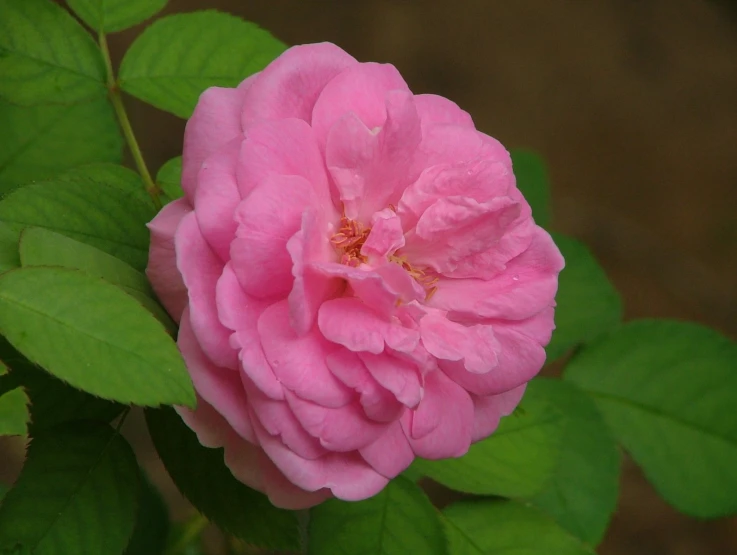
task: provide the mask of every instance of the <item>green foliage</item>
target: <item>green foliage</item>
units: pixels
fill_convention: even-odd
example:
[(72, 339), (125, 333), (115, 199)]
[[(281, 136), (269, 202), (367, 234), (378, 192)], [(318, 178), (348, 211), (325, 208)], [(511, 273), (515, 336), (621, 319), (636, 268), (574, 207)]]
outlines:
[(29, 425), (29, 432), (33, 435), (44, 429), (70, 421), (87, 419), (108, 422), (121, 413), (124, 407), (119, 404), (98, 398), (70, 386), (30, 362), (13, 348), (6, 340), (0, 337), (0, 359), (11, 368), (11, 372), (0, 377), (0, 395), (17, 387), (22, 387), (31, 399), (30, 411), (32, 420)]
[(209, 449), (200, 444), (197, 437), (170, 407), (156, 410), (147, 409), (146, 414), (148, 428), (157, 451), (171, 478), (185, 497), (205, 516), (225, 531), (253, 545), (275, 549), (297, 549), (299, 545), (296, 515), (292, 512), (275, 508), (264, 495), (248, 488), (234, 477), (224, 463), (223, 449)]
[(166, 547), (170, 526), (168, 510), (160, 494), (141, 469), (141, 490), (135, 527), (124, 555), (162, 555)]
[(556, 296), (555, 329), (551, 341), (546, 350), (549, 361), (555, 360), (574, 347), (592, 340), (618, 325), (622, 318), (622, 307), (619, 295), (612, 285), (602, 268), (584, 245), (578, 241), (560, 234), (553, 234), (553, 238), (565, 258), (566, 266), (560, 275), (558, 292)]
[(309, 555), (404, 555), (413, 553), (427, 555), (442, 555), (446, 553), (445, 543), (436, 510), (420, 488), (408, 480), (400, 477), (395, 479), (379, 494), (362, 502), (346, 502), (335, 499), (330, 500), (310, 510), (309, 535)]
[(16, 484), (6, 495), (0, 508), (0, 550), (18, 547), (24, 552), (40, 555), (94, 555), (122, 553), (134, 526), (139, 486), (139, 476), (134, 454), (125, 440), (107, 425), (90, 422), (75, 422), (42, 432), (33, 438), (28, 449), (26, 463)]
[(8, 226), (1, 222), (0, 223), (0, 273), (19, 266), (20, 262), (18, 251), (18, 239), (17, 234), (12, 231)]
[(122, 137), (117, 126), (113, 110), (106, 98), (102, 97), (67, 106), (59, 105), (41, 105), (30, 107), (19, 107), (0, 99), (0, 198), (10, 190), (30, 181), (47, 179), (60, 172), (79, 165), (94, 162), (120, 162), (122, 158)]
[(165, 193), (169, 200), (174, 200), (183, 196), (183, 191), (181, 185), (182, 163), (182, 157), (178, 156), (167, 161), (159, 170), (156, 177), (156, 182)]
[(189, 377), (176, 345), (160, 323), (133, 298), (109, 283), (75, 270), (55, 267), (27, 267), (0, 274), (0, 331), (17, 350), (58, 377), (79, 388), (106, 399), (147, 406), (163, 404), (180, 404), (194, 407), (195, 397)]
[(53, 181), (36, 183), (18, 189), (0, 201), (0, 219), (19, 236), (23, 227), (34, 226), (48, 229), (93, 246), (123, 260), (138, 270), (144, 270), (148, 257), (149, 233), (145, 226), (156, 214), (152, 205), (143, 203), (138, 189), (127, 189), (120, 183), (111, 184), (106, 181), (99, 181), (94, 174), (80, 171)]
[(21, 388), (17, 388), (0, 395), (0, 436), (7, 435), (25, 435), (27, 431), (27, 424), (29, 420), (28, 404), (29, 400), (27, 394)]
[(119, 287), (137, 300), (162, 323), (173, 336), (177, 330), (175, 324), (156, 300), (145, 275), (124, 262), (96, 248), (43, 228), (29, 227), (22, 231), (19, 250), (22, 266), (56, 266), (81, 270), (89, 275), (99, 277)]
[(536, 388), (530, 388), (517, 411), (502, 420), (496, 432), (488, 438), (472, 445), (468, 453), (461, 458), (432, 461), (418, 459), (412, 466), (415, 470), (452, 489), (469, 493), (510, 497), (529, 497), (541, 491), (554, 472), (558, 461), (563, 424), (562, 414), (555, 404)]
[(509, 501), (478, 500), (456, 503), (443, 510), (449, 547), (449, 555), (595, 555), (592, 551), (545, 516), (532, 508)]
[(547, 228), (550, 222), (550, 190), (546, 167), (544, 162), (540, 156), (531, 151), (520, 149), (515, 149), (510, 152), (513, 164), (513, 170), (516, 177), (517, 185), (532, 208), (534, 218), (537, 225)]
[(564, 376), (592, 395), (614, 434), (641, 467), (660, 494), (672, 505), (682, 511), (704, 519), (737, 513), (737, 419), (734, 414), (737, 403), (737, 345), (714, 331), (692, 323), (661, 320), (630, 322), (592, 345), (586, 346), (569, 364)]
[(15, 103), (29, 105), (47, 102), (60, 103), (71, 103), (93, 96), (105, 97), (105, 67), (100, 51), (91, 37), (74, 19), (67, 11), (49, 0), (0, 0), (0, 76), (0, 96)]
[(166, 6), (168, 0), (67, 0), (68, 4), (81, 19), (94, 30), (108, 33), (122, 30), (142, 22), (153, 16)]
[(191, 13), (167, 16), (153, 23), (140, 35), (127, 52), (120, 66), (119, 81), (123, 90), (159, 108), (185, 118), (190, 116), (200, 94), (210, 86), (234, 87), (248, 76), (262, 69), (285, 49), (284, 45), (254, 24), (225, 13), (214, 11), (200, 11)]
[(572, 384), (557, 379), (537, 378), (530, 383), (529, 390), (533, 390), (556, 406), (564, 416), (564, 425), (560, 453), (555, 470), (542, 491), (530, 499), (533, 504), (555, 518), (561, 526), (590, 545), (596, 545), (603, 537), (612, 514), (616, 508), (619, 484), (620, 457), (617, 444), (592, 400)]

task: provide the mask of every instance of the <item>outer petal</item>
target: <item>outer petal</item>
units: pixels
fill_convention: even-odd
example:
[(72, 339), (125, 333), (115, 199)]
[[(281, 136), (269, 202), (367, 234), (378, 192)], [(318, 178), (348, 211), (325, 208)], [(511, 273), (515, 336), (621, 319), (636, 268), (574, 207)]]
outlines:
[(332, 497), (332, 493), (326, 488), (310, 492), (301, 489), (288, 480), (262, 450), (259, 457), (263, 474), (264, 489), (270, 500), (275, 506), (286, 509), (295, 510), (307, 509), (320, 503)]
[(197, 176), (204, 160), (221, 147), (242, 133), (240, 116), (247, 87), (235, 88), (212, 87), (205, 90), (200, 97), (193, 114), (187, 123), (184, 134), (182, 180), (182, 186), (186, 196), (193, 204), (197, 185)]
[(421, 170), (412, 170), (417, 148), (421, 139), (420, 124), (411, 93), (399, 90), (386, 93), (386, 120), (380, 128), (371, 129), (353, 113), (349, 113), (334, 124), (327, 133), (326, 162), (344, 205), (346, 216), (366, 224), (374, 213), (398, 202), (403, 189), (417, 178)]
[(223, 325), (234, 332), (230, 338), (230, 345), (239, 352), (240, 368), (243, 374), (242, 379), (256, 386), (259, 390), (272, 399), (277, 400), (284, 399), (282, 384), (277, 379), (266, 359), (258, 336), (257, 323), (260, 316), (267, 307), (271, 305), (271, 301), (266, 301), (247, 295), (242, 289), (233, 271), (230, 262), (225, 267), (216, 287), (216, 300), (219, 318)]
[(381, 318), (360, 300), (353, 298), (341, 298), (327, 301), (321, 307), (318, 314), (318, 326), (325, 337), (329, 340), (342, 345), (353, 351), (359, 351), (377, 354), (383, 352), (385, 346), (400, 351), (411, 351), (416, 347), (419, 341), (419, 333), (415, 330), (406, 328), (396, 322)]
[(358, 450), (362, 457), (377, 471), (388, 478), (394, 478), (411, 464), (415, 456), (413, 451), (400, 423), (397, 421), (392, 423), (384, 433), (373, 443)]
[(386, 93), (396, 90), (410, 92), (406, 83), (394, 66), (388, 64), (362, 63), (350, 66), (326, 84), (313, 108), (312, 124), (320, 145), (324, 148), (330, 128), (347, 113), (351, 112), (357, 115), (361, 122), (369, 129), (383, 126), (387, 116), (385, 104)]
[(538, 339), (530, 337), (521, 332), (528, 328), (539, 332), (539, 328), (552, 329), (551, 311), (543, 311), (541, 314), (512, 326), (500, 322), (494, 325), (494, 333), (500, 347), (498, 352), (499, 364), (493, 371), (483, 374), (471, 374), (459, 362), (440, 361), (440, 366), (444, 373), (461, 386), (470, 392), (482, 396), (499, 394), (525, 384), (537, 374), (545, 362), (545, 352)]
[(331, 453), (314, 460), (305, 459), (288, 449), (277, 439), (269, 435), (256, 421), (254, 425), (261, 444), (268, 456), (292, 483), (307, 491), (315, 491), (328, 487), (336, 497), (348, 501), (362, 500), (374, 495), (386, 486), (388, 479), (375, 471), (356, 453)]
[(428, 314), (420, 320), (420, 327), (423, 346), (431, 354), (439, 359), (457, 361), (463, 360), (465, 370), (474, 373), (487, 373), (497, 366), (500, 347), (495, 337), (492, 325), (474, 325), (468, 326), (448, 320), (444, 315), (436, 314)]
[(199, 395), (225, 418), (230, 426), (243, 438), (252, 442), (256, 441), (250, 421), (248, 410), (248, 402), (237, 372), (215, 366), (204, 354), (199, 346), (190, 324), (189, 311), (185, 310), (181, 321), (177, 343), (184, 359), (195, 388)]
[(195, 210), (199, 226), (202, 234), (210, 246), (223, 262), (227, 262), (230, 257), (230, 244), (234, 239), (237, 226), (234, 215), (237, 206), (241, 199), (238, 190), (235, 175), (242, 138), (236, 138), (223, 146), (204, 161), (198, 176), (198, 185), (195, 195)]
[(467, 452), (471, 442), (474, 422), (473, 403), (467, 392), (447, 378), (442, 372), (435, 371), (426, 376), (425, 388), (426, 394), (413, 416), (411, 426), (410, 443), (416, 455), (428, 459), (438, 459), (461, 456)]
[(472, 396), (474, 407), (474, 423), (472, 441), (475, 442), (490, 436), (496, 429), (502, 417), (511, 414), (519, 403), (524, 394), (527, 384), (525, 384), (511, 390), (498, 395), (484, 397)]
[(197, 398), (197, 408), (194, 410), (181, 406), (175, 406), (174, 408), (188, 427), (196, 433), (199, 442), (204, 446), (210, 448), (219, 448), (224, 446), (231, 435), (235, 434), (223, 417), (210, 405), (198, 395)]
[(564, 265), (562, 256), (548, 233), (536, 226), (530, 246), (523, 253), (509, 261), (504, 272), (488, 280), (441, 279), (438, 283), (436, 293), (429, 302), (431, 306), (458, 313), (464, 317), (524, 319), (536, 314), (551, 303), (557, 290), (558, 275)]
[(474, 124), (470, 114), (459, 108), (457, 104), (443, 97), (431, 94), (415, 95), (415, 102), (423, 127), (433, 124), (452, 124), (469, 128), (474, 128)]
[(353, 394), (329, 370), (326, 363), (326, 358), (336, 347), (324, 339), (317, 330), (312, 330), (303, 336), (297, 336), (289, 324), (289, 309), (287, 301), (280, 301), (266, 309), (258, 320), (258, 332), (265, 355), (277, 378), (284, 387), (292, 391), (301, 398), (326, 407), (334, 408), (343, 407), (353, 399)]
[(174, 240), (175, 233), (181, 221), (192, 209), (190, 205), (186, 199), (179, 199), (165, 206), (148, 225), (151, 233), (151, 240), (148, 264), (146, 270), (146, 274), (157, 296), (174, 320), (178, 322), (188, 301), (187, 291), (176, 263), (176, 256)]
[(327, 83), (348, 66), (357, 64), (356, 60), (338, 47), (329, 43), (323, 43), (291, 47), (263, 70), (248, 90), (244, 100), (242, 116), (244, 127), (257, 120), (271, 120), (295, 117), (310, 122), (314, 104)]
[(256, 187), (263, 183), (271, 174), (300, 176), (306, 179), (312, 186), (319, 203), (325, 209), (332, 208), (332, 204), (324, 162), (311, 127), (301, 119), (292, 118), (273, 121), (261, 121), (250, 125), (246, 130), (246, 139), (242, 144), (238, 165), (238, 184), (243, 199)]
[(219, 322), (216, 305), (216, 284), (224, 268), (223, 263), (211, 249), (200, 232), (195, 213), (190, 213), (184, 217), (177, 231), (175, 242), (178, 267), (188, 291), (190, 318), (193, 330), (204, 352), (211, 361), (218, 366), (235, 369), (237, 365), (237, 353), (229, 344), (230, 331)]
[(310, 183), (301, 177), (277, 175), (272, 174), (238, 206), (235, 216), (238, 223), (237, 238), (232, 242), (230, 251), (233, 268), (245, 292), (256, 297), (263, 298), (287, 295), (292, 286), (291, 260), (287, 247), (287, 241), (301, 226), (302, 213), (306, 207), (313, 206), (316, 202)]
[(264, 478), (264, 474), (260, 460), (263, 456), (263, 450), (257, 445), (252, 444), (235, 434), (230, 434), (224, 446), (224, 462), (235, 478), (249, 487), (263, 492), (265, 489)]
[(311, 435), (319, 439), (321, 445), (331, 452), (349, 452), (363, 447), (375, 441), (386, 429), (388, 425), (368, 419), (357, 401), (338, 408), (327, 408), (301, 399), (287, 391), (287, 401), (297, 419)]

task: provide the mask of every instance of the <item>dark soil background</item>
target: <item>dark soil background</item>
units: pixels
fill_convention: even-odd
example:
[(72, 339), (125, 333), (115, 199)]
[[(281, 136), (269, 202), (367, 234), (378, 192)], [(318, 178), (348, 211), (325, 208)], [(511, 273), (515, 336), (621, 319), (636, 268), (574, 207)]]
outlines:
[[(727, 0), (464, 0), (391, 1), (387, 0), (170, 0), (169, 12), (217, 7), (258, 23), (289, 44), (332, 41), (362, 61), (387, 61), (397, 66), (415, 92), (430, 92), (446, 96), (471, 113), (478, 127), (510, 147), (530, 147), (546, 156), (553, 184), (554, 228), (587, 242), (623, 295), (627, 317), (674, 317), (699, 321), (737, 339), (737, 3)], [(704, 523), (679, 515), (658, 498), (633, 464), (625, 462), (619, 508), (600, 553), (604, 555), (737, 555), (737, 519)], [(152, 170), (180, 152), (184, 122), (133, 101), (129, 104), (134, 127)], [(140, 29), (111, 36), (111, 48), (120, 55)], [(148, 445), (140, 417), (125, 425), (132, 440)], [(184, 518), (191, 509), (162, 481), (170, 497), (175, 517)], [(149, 448), (145, 448), (156, 476), (166, 480)]]

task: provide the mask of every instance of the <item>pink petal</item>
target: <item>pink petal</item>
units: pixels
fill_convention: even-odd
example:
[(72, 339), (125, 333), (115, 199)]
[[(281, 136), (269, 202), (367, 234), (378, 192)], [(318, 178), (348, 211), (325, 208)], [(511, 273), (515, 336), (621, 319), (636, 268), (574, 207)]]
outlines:
[(327, 367), (326, 358), (336, 347), (324, 339), (316, 329), (298, 337), (289, 324), (289, 309), (287, 301), (281, 301), (272, 305), (264, 311), (258, 321), (258, 332), (266, 358), (274, 373), (283, 386), (304, 399), (326, 407), (337, 408), (348, 404), (353, 398), (352, 392), (336, 379)]
[(423, 346), (434, 356), (440, 359), (455, 361), (463, 360), (464, 368), (473, 373), (483, 373), (491, 371), (498, 365), (497, 353), (500, 348), (491, 325), (474, 325), (468, 326), (452, 321), (440, 314), (428, 314), (420, 320), (420, 327)]
[(198, 185), (195, 195), (195, 211), (198, 223), (203, 236), (216, 254), (226, 263), (229, 259), (230, 244), (234, 238), (237, 225), (234, 218), (234, 212), (241, 199), (238, 191), (235, 174), (242, 138), (236, 138), (215, 152), (204, 161), (198, 176)]
[(404, 235), (401, 221), (395, 212), (388, 208), (375, 213), (372, 218), (371, 227), (371, 231), (360, 252), (366, 256), (373, 256), (383, 258), (394, 253), (398, 249), (405, 245)]
[(350, 112), (354, 113), (367, 128), (371, 129), (383, 126), (387, 117), (385, 102), (387, 93), (394, 90), (410, 92), (406, 83), (394, 66), (388, 64), (363, 63), (351, 65), (328, 82), (315, 103), (312, 114), (312, 125), (319, 143), (324, 147), (329, 131), (337, 121)]
[(300, 176), (286, 176), (272, 174), (245, 199), (241, 202), (236, 211), (235, 218), (238, 224), (237, 237), (231, 244), (231, 257), (233, 268), (245, 292), (259, 298), (286, 296), (292, 287), (291, 259), (286, 247), (288, 239), (301, 228), (302, 211), (316, 203), (310, 183)]
[(549, 310), (522, 323), (516, 323), (516, 327), (500, 322), (493, 326), (495, 335), (500, 347), (498, 352), (499, 362), (496, 368), (490, 372), (483, 374), (473, 374), (469, 372), (458, 362), (440, 361), (440, 366), (444, 373), (454, 381), (470, 392), (482, 396), (499, 394), (517, 387), (527, 382), (537, 374), (545, 362), (545, 351), (537, 340), (529, 337), (518, 330), (528, 328), (537, 329), (540, 325), (540, 320), (550, 321)]
[(259, 121), (250, 125), (246, 130), (246, 138), (242, 145), (239, 157), (237, 178), (241, 196), (245, 199), (251, 191), (263, 183), (272, 174), (303, 177), (310, 183), (320, 206), (326, 209), (332, 208), (332, 204), (326, 172), (322, 155), (318, 147), (311, 127), (304, 120), (292, 118), (275, 121)]
[(295, 416), (302, 426), (313, 436), (319, 439), (321, 445), (333, 452), (349, 452), (363, 447), (375, 441), (386, 429), (387, 425), (368, 419), (362, 409), (359, 403), (353, 402), (339, 408), (328, 408), (301, 399), (295, 395), (287, 392), (287, 401)]
[(327, 357), (326, 362), (332, 373), (343, 383), (357, 392), (360, 396), (359, 401), (367, 417), (378, 422), (389, 422), (398, 419), (404, 409), (393, 394), (379, 384), (368, 371), (366, 367), (357, 354), (346, 349), (339, 349)]
[(405, 470), (413, 461), (415, 456), (411, 446), (399, 422), (393, 422), (379, 438), (371, 444), (358, 450), (364, 460), (377, 471), (386, 477), (392, 479)]
[(429, 302), (430, 306), (461, 314), (465, 317), (500, 318), (517, 320), (530, 317), (552, 303), (557, 289), (557, 277), (564, 264), (563, 258), (548, 233), (536, 226), (529, 248), (508, 262), (505, 271), (489, 280), (467, 279), (440, 279), (435, 293)]
[(375, 380), (394, 395), (399, 402), (410, 408), (417, 406), (423, 397), (423, 387), (417, 367), (412, 363), (386, 353), (377, 355), (370, 353), (359, 353), (359, 357)]
[(287, 241), (287, 249), (291, 257), (294, 282), (288, 297), (290, 312), (290, 324), (297, 335), (303, 335), (311, 329), (315, 321), (320, 305), (327, 299), (338, 295), (344, 288), (344, 284), (338, 279), (323, 275), (315, 271), (310, 263), (316, 261), (327, 260), (336, 255), (328, 241), (327, 236), (320, 228), (320, 222), (317, 215), (317, 210), (309, 209), (302, 215), (302, 228)]
[(242, 134), (240, 115), (247, 88), (228, 88), (212, 87), (207, 89), (201, 94), (193, 114), (187, 123), (184, 134), (182, 180), (182, 187), (190, 203), (194, 203), (197, 178), (202, 163), (213, 153), (228, 142)]
[(177, 230), (175, 241), (177, 256), (177, 265), (188, 291), (190, 319), (194, 333), (203, 351), (212, 362), (218, 366), (235, 369), (237, 365), (237, 353), (229, 344), (230, 331), (219, 322), (216, 306), (216, 285), (225, 265), (212, 250), (203, 237), (198, 225), (195, 213), (189, 213), (182, 220)]
[(184, 359), (195, 389), (202, 398), (223, 416), (231, 427), (242, 437), (252, 442), (256, 440), (251, 425), (248, 410), (248, 402), (237, 372), (215, 366), (205, 355), (199, 345), (191, 327), (188, 311), (186, 308), (180, 325), (177, 343)]
[(410, 443), (416, 455), (428, 459), (438, 459), (461, 456), (467, 452), (471, 442), (474, 420), (473, 403), (467, 392), (447, 378), (442, 372), (435, 371), (427, 375), (425, 381), (425, 396), (412, 416)]
[(224, 447), (224, 462), (235, 478), (249, 487), (260, 491), (265, 492), (264, 473), (260, 462), (263, 456), (263, 449), (246, 441), (241, 437), (235, 434), (231, 434), (228, 438)]
[[(325, 455), (329, 452), (319, 444), (321, 443), (306, 431), (296, 418), (285, 401), (275, 401), (267, 397), (254, 388), (246, 385), (252, 424), (255, 430), (261, 429), (275, 441), (283, 445), (285, 449), (292, 451), (300, 456), (300, 458), (315, 459)], [(257, 431), (258, 442), (263, 446), (264, 436)]]
[(422, 123), (424, 127), (430, 124), (451, 124), (463, 127), (474, 128), (474, 124), (470, 115), (466, 112), (459, 108), (457, 104), (443, 97), (431, 94), (415, 95), (415, 103)]
[(259, 317), (267, 307), (271, 305), (273, 301), (266, 301), (247, 295), (242, 289), (233, 271), (230, 262), (225, 267), (216, 287), (216, 301), (219, 319), (223, 325), (234, 332), (231, 336), (230, 341), (231, 346), (238, 351), (242, 379), (256, 386), (259, 390), (272, 399), (277, 400), (284, 399), (283, 389), (265, 358), (258, 335), (257, 324)]
[(176, 263), (176, 255), (174, 241), (175, 233), (181, 221), (192, 209), (190, 205), (186, 199), (178, 199), (166, 205), (148, 225), (151, 233), (151, 240), (148, 264), (146, 270), (146, 274), (158, 298), (174, 320), (178, 322), (188, 301), (187, 291)]
[(472, 441), (474, 442), (479, 441), (491, 435), (496, 429), (502, 417), (511, 414), (518, 405), (524, 394), (527, 384), (523, 385), (501, 394), (487, 397), (472, 396), (474, 407), (474, 423)]
[(389, 320), (381, 318), (360, 300), (353, 298), (340, 298), (327, 301), (321, 306), (318, 315), (318, 325), (320, 330), (327, 339), (344, 346), (353, 351), (369, 352), (376, 354), (383, 352), (385, 346), (398, 351), (412, 351), (419, 342), (419, 333), (415, 330), (409, 329)]
[(356, 452), (348, 453), (329, 453), (322, 457), (312, 460), (303, 458), (289, 449), (277, 439), (271, 436), (255, 421), (255, 430), (262, 446), (269, 457), (291, 482), (306, 491), (315, 491), (328, 487), (336, 497), (348, 501), (357, 501), (373, 496), (386, 486), (388, 479), (375, 471)]
[(420, 124), (411, 93), (404, 91), (393, 91), (386, 94), (386, 120), (380, 128), (372, 129), (359, 119), (355, 113), (349, 113), (336, 122), (328, 132), (326, 147), (326, 163), (342, 200), (346, 216), (366, 224), (374, 213), (398, 202), (403, 189), (417, 178), (422, 168), (416, 170), (412, 169), (417, 147), (421, 140)]
[(174, 410), (178, 413), (184, 422), (197, 436), (199, 443), (204, 446), (210, 448), (219, 448), (224, 446), (231, 435), (235, 434), (223, 417), (210, 405), (197, 395), (197, 408), (194, 410), (181, 406), (174, 406)]
[(245, 97), (242, 118), (245, 127), (252, 122), (258, 120), (272, 120), (295, 117), (310, 122), (315, 102), (327, 83), (347, 67), (357, 64), (356, 60), (338, 47), (330, 43), (299, 45), (288, 49), (262, 71), (249, 89)]
[(261, 450), (259, 458), (263, 476), (264, 490), (272, 504), (277, 507), (292, 510), (302, 510), (315, 506), (332, 497), (330, 490), (325, 488), (312, 492), (306, 491), (298, 487), (288, 480), (284, 475)]

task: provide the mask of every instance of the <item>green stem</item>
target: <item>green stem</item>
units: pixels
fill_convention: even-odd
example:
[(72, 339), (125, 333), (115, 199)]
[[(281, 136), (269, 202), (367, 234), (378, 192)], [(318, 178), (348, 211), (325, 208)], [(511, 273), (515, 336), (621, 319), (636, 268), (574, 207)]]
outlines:
[(185, 552), (186, 549), (197, 539), (208, 524), (208, 521), (205, 517), (198, 513), (188, 520), (181, 535), (177, 541), (168, 548), (166, 550), (165, 555), (178, 555)]
[(309, 537), (309, 528), (310, 514), (309, 509), (296, 511), (299, 529), (300, 549), (301, 555), (308, 555)]
[(98, 41), (102, 52), (107, 74), (107, 86), (110, 99), (122, 131), (146, 190), (150, 196), (157, 210), (161, 209), (160, 189), (154, 182), (148, 169), (137, 141), (123, 103), (121, 93), (113, 69), (105, 33), (99, 32)]

